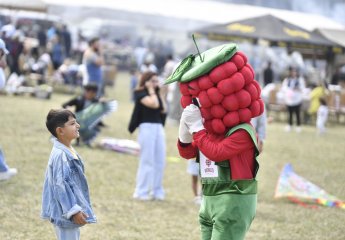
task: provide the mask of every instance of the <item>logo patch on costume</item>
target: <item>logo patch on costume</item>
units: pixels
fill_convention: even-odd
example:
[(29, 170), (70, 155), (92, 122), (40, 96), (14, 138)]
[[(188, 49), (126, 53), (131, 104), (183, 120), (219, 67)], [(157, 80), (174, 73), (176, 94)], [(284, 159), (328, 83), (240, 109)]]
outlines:
[(209, 159), (201, 152), (200, 153), (200, 169), (201, 177), (204, 178), (211, 178), (218, 177), (218, 168), (216, 164), (215, 166), (215, 162)]

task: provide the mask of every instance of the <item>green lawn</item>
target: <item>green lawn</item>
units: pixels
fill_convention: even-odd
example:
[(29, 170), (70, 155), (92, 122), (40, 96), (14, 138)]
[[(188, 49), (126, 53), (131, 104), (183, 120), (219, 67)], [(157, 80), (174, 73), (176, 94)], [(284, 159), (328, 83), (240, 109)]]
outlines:
[[(259, 173), (259, 190), (257, 215), (246, 238), (254, 240), (329, 239), (345, 239), (344, 227), (345, 211), (334, 208), (320, 207), (316, 209), (303, 208), (283, 199), (275, 200), (273, 197), (278, 176), (284, 164), (290, 162), (298, 174), (313, 182), (339, 198), (345, 200), (344, 174), (345, 164), (345, 126), (332, 124), (326, 136), (318, 137), (313, 126), (304, 127), (302, 133), (285, 133), (283, 123), (269, 123), (263, 155), (259, 158), (261, 165)], [(184, 160), (167, 162), (164, 181), (167, 197), (164, 202), (140, 202), (132, 200), (137, 166), (137, 157), (94, 148), (78, 147), (76, 149), (84, 159), (94, 209), (99, 223), (86, 226), (81, 229), (82, 240), (144, 239), (151, 240), (159, 239), (194, 240), (199, 239), (198, 206), (194, 205), (189, 176), (186, 172), (186, 164)], [(0, 95), (0, 143), (10, 166), (18, 168), (19, 174), (7, 182), (0, 182), (0, 240), (43, 240), (56, 239), (51, 224), (40, 219), (41, 193), (45, 170), (51, 147), (48, 131), (45, 126), (45, 118), (49, 109), (60, 107), (62, 103), (73, 96), (53, 93), (51, 100), (41, 100), (26, 96), (8, 96)], [(119, 110), (103, 120), (109, 127), (104, 130), (99, 138), (107, 136), (119, 138), (136, 139), (136, 134), (131, 135), (126, 131), (133, 104), (129, 100), (129, 74), (119, 73), (115, 87), (107, 89), (109, 97), (119, 101)], [(166, 128), (167, 156), (177, 156), (176, 142), (178, 131), (178, 126), (168, 124)]]

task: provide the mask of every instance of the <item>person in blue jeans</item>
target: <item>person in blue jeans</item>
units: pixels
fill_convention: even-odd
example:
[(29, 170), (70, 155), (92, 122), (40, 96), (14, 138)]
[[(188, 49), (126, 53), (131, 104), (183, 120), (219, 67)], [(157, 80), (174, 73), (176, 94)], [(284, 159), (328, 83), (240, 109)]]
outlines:
[(12, 177), (17, 174), (17, 169), (15, 168), (11, 168), (7, 165), (3, 154), (0, 148), (0, 180), (7, 180), (11, 178)]
[(73, 140), (79, 137), (79, 129), (80, 125), (76, 122), (76, 117), (71, 111), (63, 109), (64, 110), (50, 110), (47, 116), (46, 125), (49, 131), (55, 138), (53, 147), (49, 159), (46, 171), (43, 189), (41, 217), (50, 221), (54, 226), (58, 240), (80, 240), (80, 227), (86, 224), (96, 222), (96, 217), (91, 206), (88, 184), (84, 172), (84, 165), (82, 160), (71, 144)]
[[(6, 81), (4, 71), (5, 66), (6, 68), (6, 60), (5, 55), (9, 54), (9, 52), (6, 47), (5, 43), (0, 37), (0, 89), (5, 86)], [(7, 180), (13, 176), (17, 174), (17, 169), (13, 168), (10, 168), (6, 163), (5, 158), (0, 147), (0, 180)]]

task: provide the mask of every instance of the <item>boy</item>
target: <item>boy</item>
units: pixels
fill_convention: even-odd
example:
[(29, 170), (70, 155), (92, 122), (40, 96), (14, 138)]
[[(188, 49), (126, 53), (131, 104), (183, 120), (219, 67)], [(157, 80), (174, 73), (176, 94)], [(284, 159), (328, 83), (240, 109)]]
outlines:
[(79, 228), (85, 224), (90, 223), (95, 223), (96, 219), (91, 206), (87, 181), (84, 172), (84, 166), (80, 157), (71, 145), (71, 141), (79, 137), (79, 125), (76, 121), (75, 116), (70, 110), (50, 110), (47, 116), (46, 125), (50, 133), (55, 137), (53, 148), (51, 152), (46, 171), (43, 192), (41, 218), (50, 220), (54, 227), (58, 240), (79, 240), (80, 234)]
[[(74, 106), (75, 108), (75, 113), (79, 113), (91, 105), (100, 101), (97, 97), (98, 86), (94, 83), (90, 83), (84, 86), (84, 91), (83, 95), (77, 97), (72, 99), (69, 101), (63, 104), (62, 107), (65, 108)], [(100, 131), (99, 127), (105, 127), (104, 123), (100, 121), (95, 127), (96, 129), (96, 133)], [(83, 133), (81, 137), (85, 143), (90, 146), (90, 142), (83, 138), (84, 137)], [(77, 145), (78, 147), (80, 141), (78, 137), (77, 140)], [(82, 129), (86, 127), (82, 125)], [(79, 121), (80, 123), (80, 118)]]
[(65, 108), (69, 106), (75, 106), (75, 112), (78, 112), (84, 109), (93, 103), (97, 103), (99, 101), (97, 97), (98, 86), (96, 84), (92, 83), (91, 83), (84, 86), (84, 91), (83, 95), (72, 99), (69, 101), (63, 104), (62, 107)]

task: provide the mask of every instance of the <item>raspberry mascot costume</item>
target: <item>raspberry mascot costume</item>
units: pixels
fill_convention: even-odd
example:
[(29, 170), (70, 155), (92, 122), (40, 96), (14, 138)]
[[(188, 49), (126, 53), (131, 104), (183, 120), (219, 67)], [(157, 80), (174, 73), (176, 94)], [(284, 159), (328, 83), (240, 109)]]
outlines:
[(199, 219), (201, 227), (201, 235), (203, 240), (240, 240), (244, 238), (256, 213), (257, 191), (257, 185), (256, 176), (259, 166), (256, 158), (258, 153), (256, 133), (250, 123), (251, 118), (261, 115), (264, 109), (264, 104), (260, 97), (261, 89), (254, 77), (254, 73), (244, 54), (237, 51), (237, 44), (225, 44), (195, 55), (191, 55), (185, 58), (170, 77), (166, 80), (166, 84), (179, 81), (180, 91), (182, 95), (180, 102), (184, 110), (181, 117), (179, 131), (178, 149), (181, 156), (187, 159), (196, 158), (200, 165), (200, 173), (202, 185), (203, 199), (199, 214)]

